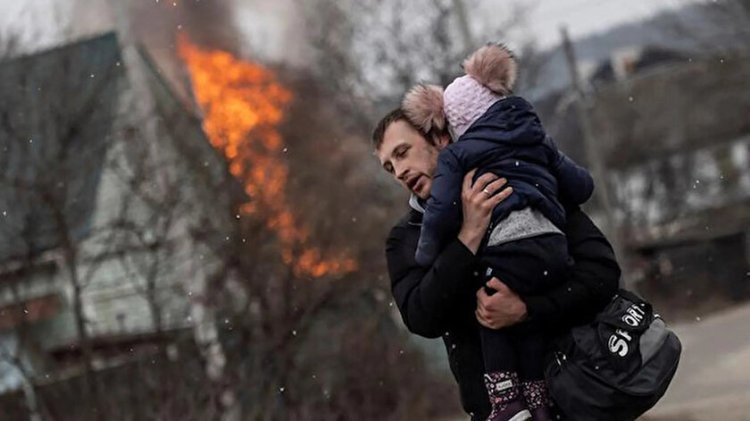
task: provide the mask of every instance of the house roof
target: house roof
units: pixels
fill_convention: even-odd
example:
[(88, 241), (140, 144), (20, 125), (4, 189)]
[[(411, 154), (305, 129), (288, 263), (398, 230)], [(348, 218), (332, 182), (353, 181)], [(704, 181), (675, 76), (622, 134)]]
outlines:
[(110, 33), (36, 54), (0, 62), (0, 132), (0, 208), (0, 262), (31, 256), (58, 246), (61, 240), (56, 228), (64, 225), (74, 241), (85, 237), (90, 230), (96, 195), (112, 130), (118, 99), (124, 81), (117, 38)]
[[(678, 51), (666, 50), (653, 46), (643, 46), (632, 65), (632, 75), (622, 80), (599, 80), (590, 96), (589, 116), (594, 130), (594, 137), (608, 167), (621, 169), (641, 163), (645, 159), (667, 156), (679, 151), (693, 150), (722, 141), (729, 141), (750, 132), (750, 80), (746, 76), (750, 68), (750, 51), (692, 59)], [(550, 93), (534, 102), (547, 131), (554, 137), (559, 147), (577, 161), (587, 165), (579, 121), (575, 111), (575, 98), (567, 89)]]
[(603, 87), (597, 91), (593, 99), (590, 113), (596, 138), (608, 166), (623, 168), (651, 158), (670, 155), (678, 151), (693, 150), (723, 141), (728, 141), (750, 132), (750, 78), (746, 77), (750, 69), (750, 55), (746, 52), (742, 54), (718, 56), (663, 66), (639, 73), (624, 81)]

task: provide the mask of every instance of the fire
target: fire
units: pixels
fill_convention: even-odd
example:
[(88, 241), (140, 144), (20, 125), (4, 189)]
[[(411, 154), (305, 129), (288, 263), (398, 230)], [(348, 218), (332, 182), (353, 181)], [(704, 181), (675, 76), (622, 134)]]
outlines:
[(279, 83), (272, 72), (260, 65), (237, 59), (227, 52), (215, 50), (206, 50), (190, 43), (184, 36), (179, 41), (179, 53), (188, 67), (196, 100), (204, 113), (203, 127), (212, 145), (227, 157), (231, 174), (243, 181), (245, 190), (251, 201), (242, 205), (240, 211), (246, 215), (259, 214), (268, 215), (266, 224), (280, 239), (282, 257), (286, 264), (293, 265), (296, 274), (317, 277), (352, 272), (358, 265), (349, 257), (331, 259), (322, 255), (321, 251), (311, 245), (309, 231), (292, 211), (286, 196), (288, 168), (282, 159), (284, 151), (284, 143), (277, 129), (284, 116), (283, 109), (292, 99), (292, 93)]

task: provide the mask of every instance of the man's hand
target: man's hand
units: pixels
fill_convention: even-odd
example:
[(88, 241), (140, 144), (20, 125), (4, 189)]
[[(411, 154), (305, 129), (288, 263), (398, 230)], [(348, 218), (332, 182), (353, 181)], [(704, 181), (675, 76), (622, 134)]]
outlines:
[(462, 226), (457, 238), (475, 254), (476, 254), (489, 225), (494, 207), (508, 197), (513, 192), (511, 187), (503, 188), (507, 182), (504, 178), (499, 178), (491, 173), (484, 174), (472, 184), (473, 177), (477, 169), (466, 174), (464, 178), (461, 197), (462, 201), (463, 219)]
[(481, 325), (493, 329), (498, 329), (510, 326), (520, 322), (526, 318), (527, 314), (526, 306), (519, 296), (498, 279), (493, 277), (486, 286), (497, 291), (494, 295), (488, 295), (484, 288), (480, 288), (477, 293), (477, 308), (475, 312), (477, 319)]

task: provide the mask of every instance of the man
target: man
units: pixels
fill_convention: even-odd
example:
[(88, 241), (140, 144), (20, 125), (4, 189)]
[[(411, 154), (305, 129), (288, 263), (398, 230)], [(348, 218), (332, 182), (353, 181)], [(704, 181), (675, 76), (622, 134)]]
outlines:
[(576, 207), (567, 208), (566, 236), (570, 255), (576, 260), (567, 281), (544, 295), (521, 298), (495, 277), (486, 285), (497, 292), (489, 296), (484, 288), (475, 291), (477, 254), (488, 227), (493, 207), (513, 192), (510, 188), (503, 188), (506, 181), (491, 174), (485, 174), (472, 183), (473, 171), (465, 176), (462, 192), (462, 223), (460, 232), (442, 251), (430, 267), (421, 267), (414, 261), (423, 210), (422, 205), (429, 196), (439, 152), (450, 143), (450, 135), (445, 131), (420, 132), (398, 108), (385, 116), (378, 124), (373, 134), (373, 143), (382, 167), (412, 194), (409, 213), (392, 228), (386, 243), (386, 254), (393, 295), (406, 326), (412, 333), (429, 338), (442, 337), (448, 353), (450, 367), (459, 385), (463, 409), (472, 416), (472, 420), (485, 420), (491, 410), (483, 379), (484, 371), (479, 331), (479, 324), (493, 329), (510, 328), (521, 322), (554, 335), (591, 320), (606, 305), (617, 290), (620, 271), (610, 244), (586, 215)]

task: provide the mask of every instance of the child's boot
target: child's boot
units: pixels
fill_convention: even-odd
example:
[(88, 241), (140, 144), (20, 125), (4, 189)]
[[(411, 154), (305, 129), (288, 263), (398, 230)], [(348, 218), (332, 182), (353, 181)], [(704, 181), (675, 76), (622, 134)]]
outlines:
[(538, 380), (534, 381), (521, 382), (521, 388), (524, 399), (528, 408), (532, 415), (534, 421), (551, 421), (555, 419), (552, 414), (551, 403), (547, 386), (545, 380)]
[(492, 409), (487, 421), (526, 421), (531, 419), (531, 414), (527, 408), (520, 390), (517, 373), (506, 371), (504, 372), (493, 372), (484, 375), (485, 385), (487, 389)]

